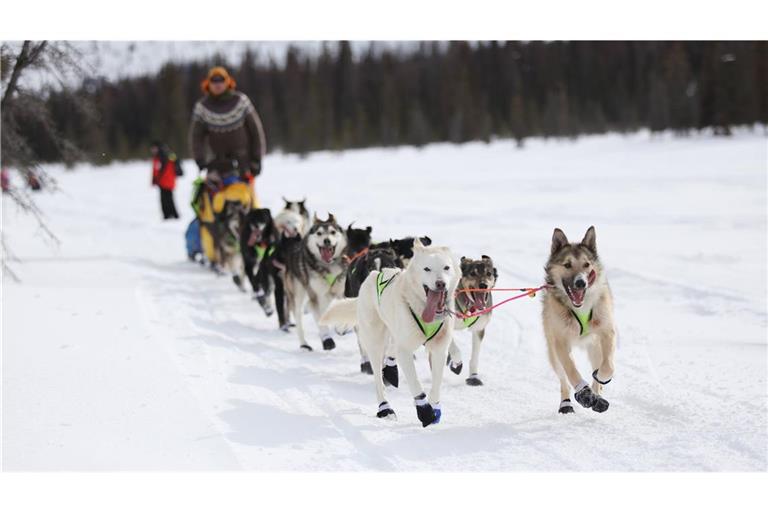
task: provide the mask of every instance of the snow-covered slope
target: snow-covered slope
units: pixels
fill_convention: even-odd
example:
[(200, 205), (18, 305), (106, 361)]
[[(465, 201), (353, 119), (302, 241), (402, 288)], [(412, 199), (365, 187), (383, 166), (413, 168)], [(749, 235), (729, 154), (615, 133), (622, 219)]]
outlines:
[[(558, 416), (558, 384), (547, 363), (538, 300), (524, 299), (500, 308), (488, 331), (480, 367), (486, 386), (472, 389), (461, 378), (446, 372), (442, 424), (422, 430), (405, 389), (390, 390), (390, 401), (400, 416), (397, 423), (378, 421), (371, 377), (360, 374), (354, 337), (338, 338), (335, 352), (300, 352), (294, 335), (286, 335), (225, 277), (219, 277), (185, 260), (183, 232), (192, 213), (186, 204), (194, 167), (190, 163), (176, 195), (184, 221), (161, 223), (157, 192), (149, 187), (148, 162), (55, 172), (63, 192), (38, 198), (62, 244), (58, 249), (43, 242), (31, 220), (3, 201), (3, 227), (7, 241), (23, 263), (11, 263), (24, 282), (3, 281), (3, 465), (8, 470), (85, 469), (508, 470), (766, 470), (766, 448), (766, 138), (754, 133), (732, 138), (653, 139), (643, 135), (586, 138), (577, 142), (533, 141), (520, 151), (507, 142), (315, 154), (306, 158), (269, 156), (257, 190), (266, 206), (280, 207), (280, 196), (303, 197), (322, 215), (331, 210), (343, 223), (372, 224), (375, 238), (422, 233), (466, 256), (492, 255), (500, 269), (499, 287), (540, 285), (552, 230), (557, 225), (576, 239), (593, 223), (614, 294), (620, 335), (615, 377), (606, 393), (612, 408), (602, 416), (579, 407), (573, 416)], [(429, 382), (424, 357), (417, 362), (424, 382)], [(468, 334), (459, 333), (459, 343), (468, 354)], [(578, 356), (581, 369), (588, 370), (585, 356)]]

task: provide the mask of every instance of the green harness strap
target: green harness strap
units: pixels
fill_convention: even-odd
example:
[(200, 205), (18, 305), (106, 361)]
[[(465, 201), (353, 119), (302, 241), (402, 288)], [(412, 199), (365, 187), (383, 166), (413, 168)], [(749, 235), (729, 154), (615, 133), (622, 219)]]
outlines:
[(254, 245), (254, 249), (256, 253), (259, 260), (263, 260), (265, 256), (271, 256), (275, 250), (275, 246), (273, 245), (262, 246), (257, 244), (258, 245)]
[(589, 334), (589, 323), (592, 318), (592, 309), (588, 312), (577, 312), (569, 308), (574, 317), (576, 318), (580, 326), (580, 336), (584, 336)]
[[(481, 315), (475, 316), (462, 319), (462, 322), (466, 328), (468, 328), (475, 324), (479, 319)], [(460, 301), (457, 296), (457, 298), (455, 302), (457, 307), (462, 314), (466, 314), (466, 310), (462, 306)]]
[(426, 338), (425, 343), (429, 341), (436, 336), (444, 324), (444, 320), (438, 320), (431, 322), (425, 322), (409, 308), (413, 318)]
[(379, 303), (383, 292), (386, 288), (394, 279), (398, 274), (393, 274), (389, 279), (385, 280), (382, 272), (378, 272), (376, 280), (376, 287), (377, 295)]
[(334, 276), (334, 275), (330, 273), (324, 274), (324, 278), (331, 288), (335, 284), (338, 279), (345, 273), (343, 272), (339, 274)]

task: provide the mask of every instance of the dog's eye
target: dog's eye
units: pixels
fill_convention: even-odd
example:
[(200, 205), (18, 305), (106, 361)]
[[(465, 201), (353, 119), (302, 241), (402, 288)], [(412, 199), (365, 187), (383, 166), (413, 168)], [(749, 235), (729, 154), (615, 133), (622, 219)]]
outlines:
[(565, 268), (569, 269), (573, 266), (572, 265), (570, 261), (568, 263), (567, 261), (564, 265)]
[(431, 269), (428, 267), (424, 267), (423, 271), (424, 270), (426, 272), (431, 272)]
[(589, 262), (585, 262), (583, 265), (583, 268), (588, 268), (590, 266)]
[(450, 267), (446, 265), (443, 269), (445, 271), (449, 271), (450, 269)]
[(488, 277), (492, 277), (492, 273), (491, 272), (487, 272), (486, 275)]
[(334, 231), (330, 231), (330, 235), (332, 235), (332, 236), (336, 235), (336, 232)]

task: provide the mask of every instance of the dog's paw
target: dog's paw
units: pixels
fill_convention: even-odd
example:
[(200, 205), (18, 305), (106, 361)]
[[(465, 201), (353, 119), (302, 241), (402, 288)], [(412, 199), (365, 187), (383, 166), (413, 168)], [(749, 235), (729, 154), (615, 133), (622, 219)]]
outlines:
[(379, 409), (377, 413), (377, 417), (390, 420), (395, 420), (397, 419), (396, 415), (394, 411), (386, 401), (379, 404)]
[(382, 369), (382, 373), (383, 379), (385, 385), (390, 385), (396, 388), (399, 386), (399, 375), (398, 368), (396, 362), (394, 358), (387, 358), (385, 361), (385, 365)]
[(609, 407), (609, 402), (600, 395), (596, 395), (596, 400), (592, 407), (592, 410), (599, 413), (605, 412)]
[(426, 427), (438, 421), (439, 417), (432, 405), (427, 402), (426, 395), (422, 393), (414, 399), (416, 407), (418, 419), (421, 421), (423, 427)]
[(361, 363), (360, 368), (361, 373), (372, 375), (373, 373), (371, 364), (369, 361), (365, 361), (367, 362)]
[(308, 352), (312, 352), (313, 350), (313, 349), (310, 345), (306, 344), (303, 344), (299, 346), (301, 349), (306, 351)]
[(478, 374), (472, 374), (465, 381), (467, 385), (472, 386), (482, 386), (483, 384), (482, 380), (479, 378)]
[(587, 386), (586, 386), (574, 394), (576, 401), (585, 408), (592, 408), (597, 401), (598, 395), (594, 394), (592, 390)]
[(461, 372), (463, 367), (463, 362), (459, 361), (459, 362), (452, 361), (450, 354), (447, 357), (447, 361), (446, 363), (451, 371), (457, 375), (460, 375)]
[(570, 399), (566, 399), (562, 401), (561, 400), (560, 406), (558, 412), (561, 414), (569, 414), (574, 413), (574, 410), (571, 404), (571, 403)]
[(327, 351), (332, 350), (337, 346), (332, 338), (327, 338), (322, 341), (323, 349)]

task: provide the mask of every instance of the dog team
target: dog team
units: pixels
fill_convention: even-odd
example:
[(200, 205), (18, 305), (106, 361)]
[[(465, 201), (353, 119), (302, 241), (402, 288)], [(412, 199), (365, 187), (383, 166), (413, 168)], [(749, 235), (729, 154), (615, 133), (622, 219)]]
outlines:
[[(360, 372), (374, 375), (378, 418), (397, 418), (386, 397), (386, 386), (399, 387), (399, 371), (403, 372), (422, 427), (441, 421), (441, 386), (445, 366), (458, 375), (463, 370), (463, 357), (453, 337), (456, 330), (469, 330), (473, 341), (466, 384), (480, 387), (479, 360), (482, 343), (492, 318), (492, 296), (499, 275), (490, 256), (457, 259), (448, 247), (435, 246), (427, 236), (372, 242), (372, 228), (342, 227), (332, 213), (325, 220), (310, 215), (304, 201), (285, 201), (285, 206), (274, 218), (268, 208), (245, 209), (236, 201), (224, 206), (223, 215), (226, 236), (219, 237), (220, 266), (232, 273), (235, 284), (244, 292), (246, 278), (267, 317), (277, 312), (278, 328), (289, 333), (294, 326), (301, 350), (313, 351), (304, 327), (304, 313), (310, 312), (317, 326), (324, 351), (336, 348), (333, 333), (355, 331), (361, 356)], [(611, 294), (598, 254), (594, 227), (590, 227), (580, 242), (570, 242), (563, 231), (555, 228), (545, 269), (546, 280), (542, 316), (549, 360), (560, 382), (559, 414), (574, 413), (571, 396), (582, 406), (601, 413), (610, 407), (602, 392), (613, 376), (616, 339)], [(414, 352), (425, 347), (431, 372), (431, 386), (426, 394), (416, 373)], [(585, 347), (593, 371), (589, 383), (577, 369), (572, 355), (573, 347)]]

